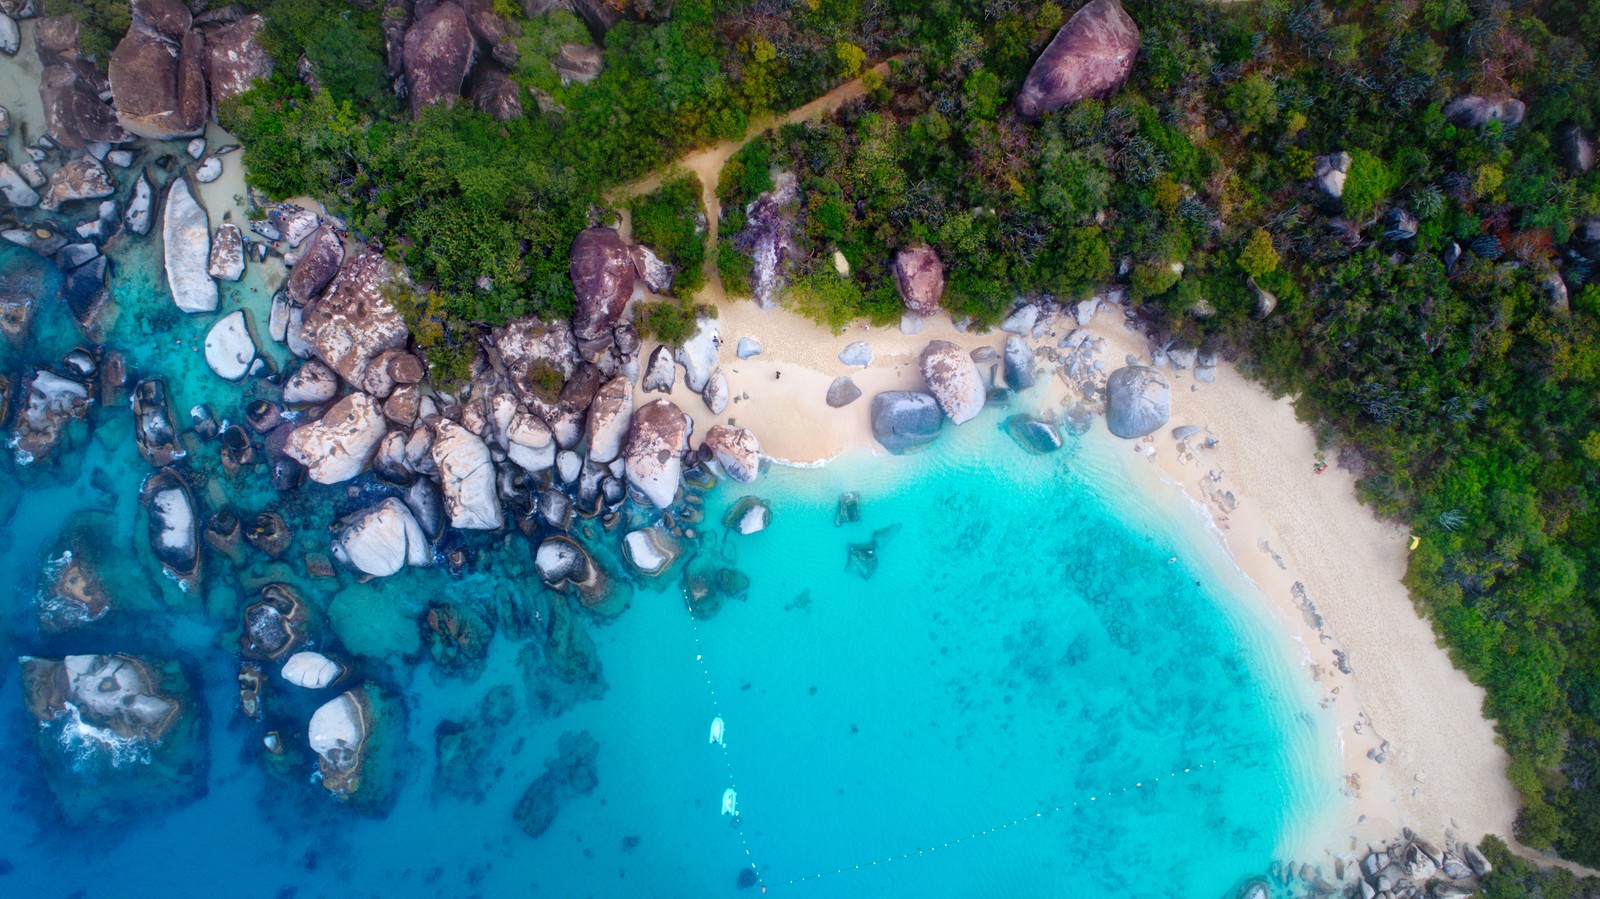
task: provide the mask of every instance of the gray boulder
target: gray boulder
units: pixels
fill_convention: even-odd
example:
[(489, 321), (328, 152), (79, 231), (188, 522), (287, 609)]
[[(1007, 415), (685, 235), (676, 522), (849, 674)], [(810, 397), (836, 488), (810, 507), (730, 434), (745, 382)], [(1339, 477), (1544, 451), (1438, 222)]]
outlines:
[(1170, 415), (1170, 389), (1165, 379), (1157, 370), (1145, 366), (1131, 365), (1119, 369), (1111, 374), (1106, 385), (1106, 414), (1108, 427), (1114, 435), (1128, 439), (1143, 437), (1165, 425)]
[(763, 348), (759, 341), (750, 337), (741, 337), (737, 345), (736, 354), (739, 359), (743, 360), (755, 357), (763, 352)]
[(760, 452), (757, 436), (750, 429), (718, 424), (709, 429), (704, 442), (704, 449), (729, 477), (741, 483), (753, 482), (759, 472)]
[(1313, 177), (1319, 189), (1330, 198), (1337, 199), (1342, 198), (1346, 179), (1352, 160), (1350, 154), (1344, 151), (1316, 157), (1313, 164)]
[(833, 408), (840, 408), (853, 402), (861, 396), (862, 392), (849, 376), (839, 376), (829, 386), (826, 396), (826, 403)]
[(208, 264), (208, 273), (215, 279), (236, 282), (241, 279), (245, 266), (244, 248), (242, 232), (235, 224), (225, 223), (215, 232)]
[(670, 393), (676, 380), (676, 367), (671, 349), (664, 345), (660, 345), (652, 352), (641, 380), (641, 389), (648, 392)]
[(944, 417), (934, 396), (928, 393), (916, 391), (890, 391), (875, 395), (871, 405), (871, 418), (874, 439), (892, 454), (901, 455), (917, 451), (932, 443), (939, 433)]
[(847, 345), (837, 356), (838, 360), (845, 365), (865, 367), (869, 365), (873, 357), (873, 349), (867, 341), (854, 341)]
[(1031, 454), (1042, 455), (1059, 450), (1064, 443), (1059, 427), (1052, 421), (1041, 417), (1020, 414), (1011, 416), (1005, 420), (1003, 426), (1007, 434), (1022, 448)]
[(1131, 70), (1140, 45), (1139, 29), (1117, 0), (1090, 0), (1065, 23), (1030, 70), (1017, 97), (1017, 109), (1025, 118), (1033, 118), (1084, 99), (1109, 97), (1119, 89)]
[(446, 0), (413, 23), (405, 32), (403, 58), (411, 108), (414, 118), (427, 106), (440, 103), (450, 105), (460, 98), (465, 80), (474, 62), (476, 44), (465, 13), (459, 4)]
[(1521, 124), (1527, 108), (1523, 102), (1505, 95), (1486, 96), (1473, 94), (1455, 98), (1444, 105), (1443, 113), (1450, 122), (1462, 127), (1479, 128), (1495, 121), (1509, 128)]
[(721, 342), (716, 319), (702, 318), (697, 321), (695, 333), (675, 353), (677, 361), (683, 365), (685, 385), (694, 393), (703, 393), (717, 369)]
[(193, 195), (186, 180), (179, 177), (168, 190), (163, 217), (163, 233), (165, 268), (173, 301), (185, 313), (212, 312), (218, 307), (219, 299), (217, 284), (209, 274), (210, 230), (207, 214)]
[(1036, 359), (1026, 340), (1019, 336), (1013, 335), (1006, 339), (1003, 357), (1004, 379), (1008, 387), (1015, 391), (1021, 391), (1032, 387), (1036, 381)]

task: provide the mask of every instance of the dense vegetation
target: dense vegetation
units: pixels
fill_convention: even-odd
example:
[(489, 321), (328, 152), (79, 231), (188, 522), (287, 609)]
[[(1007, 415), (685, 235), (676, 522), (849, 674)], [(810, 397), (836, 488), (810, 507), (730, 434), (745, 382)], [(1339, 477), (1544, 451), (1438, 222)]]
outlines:
[[(559, 15), (524, 21), (519, 81), (550, 99), (517, 121), (497, 123), (463, 103), (412, 120), (386, 88), (375, 11), (314, 0), (256, 0), (268, 11), (279, 74), (228, 111), (226, 122), (246, 140), (253, 184), (270, 195), (327, 194), (353, 227), (404, 260), (426, 292), (408, 306), (434, 361), (461, 358), (476, 327), (526, 313), (559, 315), (571, 308), (566, 252), (575, 231), (604, 216), (603, 191), (665, 166), (689, 147), (743, 134), (751, 120), (800, 104), (874, 61), (894, 57), (887, 78), (867, 78), (868, 96), (821, 123), (786, 127), (747, 145), (721, 174), (716, 269), (732, 292), (748, 287), (749, 261), (731, 248), (747, 203), (771, 186), (774, 165), (798, 176), (798, 241), (790, 301), (826, 323), (899, 315), (887, 266), (896, 247), (925, 240), (947, 261), (951, 313), (992, 324), (1021, 296), (1083, 297), (1117, 277), (1158, 330), (1230, 353), (1326, 428), (1376, 510), (1409, 521), (1422, 540), (1409, 569), (1412, 593), (1466, 672), (1487, 687), (1525, 804), (1519, 836), (1590, 864), (1600, 863), (1600, 295), (1600, 273), (1565, 251), (1579, 222), (1600, 214), (1600, 175), (1569, 170), (1560, 147), (1563, 127), (1600, 125), (1600, 7), (1580, 0), (1384, 0), (1351, 6), (1282, 0), (1223, 7), (1186, 0), (1124, 0), (1144, 34), (1134, 76), (1120, 95), (1023, 122), (1007, 101), (1071, 7), (992, 0), (733, 0), (643, 4), (654, 23), (624, 22), (605, 35), (605, 71), (593, 84), (561, 86), (540, 63), (576, 26)], [(704, 247), (672, 218), (696, 191), (670, 188), (633, 207), (667, 258), (691, 272)], [(1463, 128), (1446, 121), (1441, 105), (1463, 92), (1512, 93), (1529, 103), (1520, 127)], [(1341, 207), (1312, 187), (1314, 157), (1342, 149), (1352, 156)], [(644, 315), (663, 335), (684, 324), (681, 304)], [(1277, 296), (1277, 310), (1261, 321), (1252, 283)], [(318, 91), (295, 76), (301, 54), (315, 67)], [(1565, 280), (1569, 308), (1552, 298), (1552, 275)]]

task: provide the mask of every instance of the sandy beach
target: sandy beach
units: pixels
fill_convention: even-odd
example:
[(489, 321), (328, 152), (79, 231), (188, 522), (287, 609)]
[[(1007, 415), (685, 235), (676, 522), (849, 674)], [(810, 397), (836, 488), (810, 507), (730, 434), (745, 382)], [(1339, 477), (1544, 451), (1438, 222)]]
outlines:
[[(1199, 384), (1191, 372), (1162, 369), (1173, 389), (1170, 425), (1145, 440), (1127, 442), (1130, 474), (1153, 464), (1156, 478), (1132, 478), (1156, 489), (1180, 490), (1268, 603), (1267, 614), (1282, 623), (1286, 646), (1335, 717), (1342, 754), (1341, 790), (1347, 799), (1331, 810), (1324, 825), (1311, 827), (1297, 861), (1326, 862), (1410, 828), (1437, 841), (1449, 833), (1476, 841), (1486, 834), (1509, 836), (1519, 803), (1506, 777), (1507, 757), (1482, 713), (1484, 693), (1455, 668), (1414, 609), (1403, 583), (1410, 535), (1392, 523), (1381, 522), (1357, 499), (1352, 474), (1334, 467), (1314, 472), (1317, 448), (1311, 427), (1297, 420), (1292, 406), (1222, 363), (1214, 384)], [(971, 348), (1003, 345), (1004, 333), (962, 334), (945, 318), (927, 320), (920, 334), (906, 335), (897, 328), (854, 328), (836, 336), (792, 312), (714, 296), (723, 343), (722, 360), (735, 401), (718, 417), (679, 382), (672, 399), (695, 417), (697, 435), (720, 420), (750, 427), (759, 435), (764, 454), (784, 464), (816, 465), (845, 452), (884, 453), (870, 433), (870, 396), (885, 389), (923, 389), (916, 356), (934, 338)], [(1121, 307), (1104, 305), (1087, 330), (1107, 341), (1100, 358), (1111, 371), (1129, 355), (1148, 360), (1148, 342), (1125, 323)], [(864, 396), (841, 410), (828, 407), (823, 395), (838, 375), (850, 375)], [(853, 340), (868, 340), (875, 353), (867, 368), (845, 366), (835, 355)], [(1056, 407), (1070, 389), (1055, 375), (1037, 385), (1040, 406)], [(751, 360), (738, 360), (733, 350), (741, 336), (758, 339), (764, 352)], [(1060, 315), (1042, 345), (1052, 345), (1077, 324)], [(1181, 443), (1171, 436), (1171, 427), (1200, 425), (1202, 433)], [(1346, 654), (1349, 675), (1340, 670), (1336, 651)]]

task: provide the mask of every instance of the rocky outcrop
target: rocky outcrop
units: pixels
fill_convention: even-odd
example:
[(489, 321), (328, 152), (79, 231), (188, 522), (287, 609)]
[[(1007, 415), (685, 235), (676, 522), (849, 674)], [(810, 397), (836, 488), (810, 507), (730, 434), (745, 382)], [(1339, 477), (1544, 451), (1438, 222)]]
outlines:
[(324, 295), (306, 308), (302, 318), (301, 338), (317, 357), (357, 389), (364, 389), (369, 365), (386, 351), (405, 349), (409, 333), (403, 318), (384, 295), (383, 287), (393, 276), (389, 262), (376, 252), (365, 250), (348, 260)]
[(241, 309), (232, 312), (219, 319), (208, 331), (204, 341), (204, 354), (207, 365), (216, 375), (230, 381), (239, 381), (247, 375), (257, 358), (257, 347), (251, 334), (245, 311)]
[(730, 508), (723, 518), (723, 524), (741, 535), (746, 536), (765, 530), (771, 522), (771, 507), (764, 501), (754, 496), (743, 496)]
[(1521, 101), (1506, 95), (1485, 96), (1481, 95), (1466, 95), (1453, 99), (1444, 105), (1443, 113), (1450, 122), (1461, 127), (1480, 128), (1492, 122), (1508, 127), (1520, 126), (1526, 111), (1526, 105)]
[(571, 247), (569, 269), (576, 295), (576, 311), (572, 319), (573, 331), (578, 340), (583, 344), (611, 339), (611, 330), (621, 318), (632, 295), (636, 276), (632, 256), (627, 245), (616, 231), (610, 228), (588, 228), (578, 234)]
[(333, 547), (335, 557), (363, 574), (379, 577), (392, 575), (407, 565), (425, 567), (431, 563), (432, 549), (416, 518), (404, 502), (396, 497), (388, 497), (377, 504), (347, 516), (340, 523), (340, 529)]
[(504, 523), (503, 511), (496, 488), (495, 469), (487, 446), (476, 435), (447, 419), (440, 418), (432, 422), (433, 441), (430, 453), (439, 474), (439, 480), (451, 526), (463, 529), (498, 530)]
[(894, 259), (894, 274), (896, 286), (906, 311), (911, 314), (926, 317), (935, 315), (940, 311), (945, 285), (945, 277), (943, 264), (935, 250), (925, 245), (915, 245), (901, 249)]
[(177, 307), (187, 313), (212, 312), (218, 307), (219, 299), (217, 284), (209, 274), (210, 230), (207, 213), (194, 196), (186, 179), (174, 179), (169, 188), (165, 204), (162, 233), (166, 272), (170, 291)]
[(1594, 142), (1578, 124), (1572, 124), (1562, 129), (1559, 135), (1559, 146), (1568, 167), (1575, 173), (1582, 174), (1592, 171), (1595, 165), (1595, 151)]
[(40, 78), (40, 92), (45, 120), (46, 133), (53, 141), (70, 150), (82, 150), (88, 142), (114, 142), (125, 140), (128, 136), (118, 122), (117, 114), (100, 96), (100, 86), (93, 74), (92, 67), (81, 65), (53, 64), (46, 67)]
[(214, 235), (208, 265), (208, 273), (215, 279), (236, 282), (242, 277), (245, 266), (243, 236), (239, 228), (229, 222), (219, 227)]
[(1140, 46), (1139, 29), (1117, 0), (1090, 0), (1065, 23), (1030, 70), (1017, 97), (1017, 109), (1025, 118), (1033, 118), (1087, 98), (1104, 99), (1116, 92), (1127, 78)]
[(127, 131), (142, 137), (163, 140), (199, 135), (204, 129), (209, 108), (204, 71), (208, 61), (203, 37), (192, 31), (190, 11), (178, 0), (133, 0), (130, 29), (112, 53), (108, 68), (109, 83), (116, 102), (118, 120)]
[(625, 376), (618, 376), (605, 383), (598, 391), (588, 410), (588, 431), (590, 440), (589, 459), (594, 462), (610, 462), (620, 456), (627, 436), (633, 408), (632, 387), (630, 380)]
[(474, 77), (471, 96), (474, 106), (497, 121), (506, 122), (522, 117), (524, 113), (520, 87), (499, 69), (491, 66), (481, 66)]
[(466, 14), (457, 3), (446, 0), (411, 25), (405, 33), (403, 58), (411, 109), (414, 116), (419, 116), (424, 108), (437, 103), (452, 104), (461, 96), (462, 89), (475, 57), (475, 43)]
[(339, 273), (344, 257), (344, 243), (330, 226), (324, 224), (313, 232), (299, 258), (292, 268), (285, 287), (285, 293), (289, 302), (295, 306), (304, 306), (321, 295), (328, 285)]
[(284, 446), (284, 453), (306, 467), (308, 476), (319, 484), (336, 484), (356, 477), (370, 464), (387, 430), (387, 424), (379, 403), (365, 393), (352, 393), (330, 407), (321, 419), (295, 428), (290, 434)]
[(244, 93), (259, 79), (269, 78), (273, 70), (272, 57), (261, 44), (261, 35), (265, 26), (265, 19), (259, 14), (252, 13), (226, 24), (205, 30), (206, 60), (206, 74), (213, 106), (218, 108), (225, 101)]
[(535, 400), (549, 405), (557, 402), (562, 385), (577, 372), (579, 360), (578, 349), (571, 330), (564, 321), (548, 322), (536, 316), (528, 316), (491, 330), (490, 344), (501, 359), (513, 392), (524, 401)]
[(75, 716), (75, 726), (89, 732), (84, 734), (106, 745), (135, 740), (153, 744), (167, 735), (184, 709), (179, 699), (161, 694), (155, 674), (147, 663), (137, 657), (118, 655), (71, 655), (58, 660), (24, 656), (21, 660), (28, 709), (41, 723), (65, 716)]
[(799, 185), (796, 176), (789, 172), (781, 172), (776, 176), (773, 189), (760, 195), (747, 208), (747, 226), (735, 236), (734, 244), (742, 252), (751, 257), (753, 264), (750, 279), (751, 296), (761, 308), (771, 308), (777, 303), (779, 294), (787, 282), (791, 258), (794, 252), (794, 234), (796, 227), (795, 203), (799, 196)]
[(871, 420), (874, 439), (892, 453), (898, 455), (910, 453), (925, 447), (937, 437), (944, 419), (937, 400), (931, 394), (915, 391), (890, 391), (875, 395), (871, 405)]
[(311, 749), (317, 754), (323, 787), (337, 795), (347, 796), (359, 786), (369, 732), (372, 724), (363, 693), (352, 689), (318, 708), (311, 717), (308, 730), (308, 741)]
[(688, 451), (693, 420), (669, 400), (659, 399), (640, 407), (633, 416), (623, 457), (627, 481), (658, 508), (666, 508), (674, 502), (680, 485), (683, 454)]
[(1111, 374), (1106, 385), (1106, 419), (1109, 430), (1116, 436), (1128, 439), (1139, 438), (1154, 432), (1166, 424), (1170, 415), (1170, 389), (1164, 377), (1155, 369), (1143, 366), (1131, 365), (1119, 369)]
[(50, 175), (47, 188), (40, 203), (42, 209), (53, 211), (59, 209), (62, 204), (89, 199), (99, 199), (110, 196), (115, 192), (115, 185), (104, 168), (92, 157), (84, 156), (69, 161)]
[(40, 203), (41, 197), (22, 175), (8, 163), (0, 161), (0, 196), (3, 196), (5, 203), (14, 207), (25, 208), (36, 206)]
[(715, 461), (730, 478), (741, 483), (752, 483), (759, 472), (760, 458), (759, 442), (751, 429), (718, 424), (708, 430), (703, 444), (705, 452)]
[(977, 416), (983, 407), (986, 395), (982, 377), (970, 356), (957, 345), (946, 341), (931, 341), (919, 357), (920, 370), (929, 388), (941, 408), (954, 424), (962, 424)]

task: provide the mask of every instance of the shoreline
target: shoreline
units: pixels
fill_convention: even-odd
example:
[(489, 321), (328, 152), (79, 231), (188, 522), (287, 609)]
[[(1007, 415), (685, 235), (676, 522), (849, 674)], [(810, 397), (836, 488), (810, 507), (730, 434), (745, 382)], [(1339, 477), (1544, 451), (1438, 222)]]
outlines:
[[(1404, 583), (1408, 536), (1396, 525), (1379, 521), (1356, 497), (1353, 475), (1335, 467), (1314, 474), (1315, 436), (1311, 426), (1297, 420), (1289, 399), (1277, 399), (1224, 362), (1213, 384), (1197, 384), (1191, 372), (1161, 368), (1172, 389), (1172, 419), (1152, 436), (1129, 442), (1123, 468), (1136, 488), (1175, 490), (1244, 578), (1261, 594), (1260, 613), (1272, 619), (1292, 664), (1333, 720), (1341, 799), (1331, 803), (1322, 821), (1304, 822), (1287, 861), (1350, 865), (1366, 847), (1396, 837), (1405, 826), (1434, 841), (1500, 835), (1521, 854), (1548, 861), (1519, 847), (1510, 836), (1520, 802), (1506, 775), (1508, 759), (1482, 709), (1484, 692), (1455, 667), (1414, 608)], [(713, 292), (723, 344), (722, 361), (735, 402), (718, 417), (679, 382), (670, 397), (695, 419), (695, 434), (726, 420), (753, 429), (762, 442), (762, 455), (776, 464), (813, 468), (845, 454), (885, 455), (870, 435), (869, 403), (877, 391), (924, 387), (915, 356), (931, 339), (947, 339), (967, 349), (1002, 344), (1004, 333), (959, 333), (947, 318), (928, 319), (918, 334), (859, 325), (837, 335), (787, 309), (766, 309)], [(1148, 340), (1116, 315), (1123, 307), (1104, 303), (1085, 331), (1106, 341), (1100, 357), (1109, 372), (1127, 355), (1148, 359)], [(1070, 389), (1043, 365), (1029, 405), (1057, 409)], [(849, 374), (863, 396), (841, 409), (824, 402), (827, 386), (839, 374)], [(846, 366), (833, 356), (847, 344), (863, 338), (874, 346), (867, 368)], [(1189, 423), (1203, 429), (1191, 442), (1217, 437), (1213, 448), (1192, 447), (1171, 437), (1171, 429)], [(746, 335), (762, 342), (762, 355), (738, 361), (732, 349)], [(1077, 325), (1063, 313), (1038, 345), (1049, 346)], [(1149, 479), (1139, 477), (1138, 459), (1153, 467)], [(1344, 653), (1351, 673), (1342, 672), (1335, 651)]]

